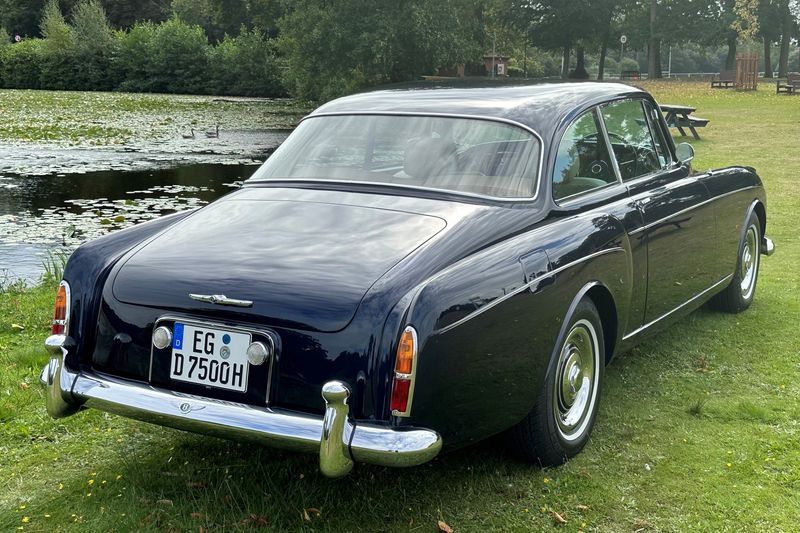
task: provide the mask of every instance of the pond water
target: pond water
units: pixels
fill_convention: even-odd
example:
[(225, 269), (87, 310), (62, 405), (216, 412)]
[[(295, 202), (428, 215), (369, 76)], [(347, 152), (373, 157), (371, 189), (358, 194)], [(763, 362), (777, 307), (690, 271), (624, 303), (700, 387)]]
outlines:
[(254, 164), (194, 164), (177, 168), (136, 171), (105, 171), (39, 176), (0, 175), (0, 287), (17, 279), (32, 284), (41, 278), (49, 255), (67, 255), (82, 243), (112, 231), (174, 212), (201, 206), (235, 189), (259, 167)]

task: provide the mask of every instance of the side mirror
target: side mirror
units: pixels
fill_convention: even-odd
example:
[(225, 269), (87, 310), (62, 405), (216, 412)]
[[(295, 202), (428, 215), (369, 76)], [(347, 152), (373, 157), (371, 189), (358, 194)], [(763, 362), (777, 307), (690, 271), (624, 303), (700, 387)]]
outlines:
[(694, 157), (695, 153), (693, 148), (691, 144), (687, 143), (681, 143), (676, 146), (676, 155), (681, 164), (688, 164)]

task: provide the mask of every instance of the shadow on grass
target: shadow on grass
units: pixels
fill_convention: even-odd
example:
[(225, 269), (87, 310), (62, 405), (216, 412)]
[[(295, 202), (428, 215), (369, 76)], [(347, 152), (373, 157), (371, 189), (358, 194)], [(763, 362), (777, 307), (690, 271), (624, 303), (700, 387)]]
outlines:
[[(140, 430), (121, 444), (109, 438), (108, 446), (116, 449), (82, 479), (72, 478), (64, 489), (80, 502), (74, 520), (93, 527), (154, 528), (174, 530), (264, 527), (293, 530), (304, 528), (344, 531), (380, 531), (411, 528), (424, 522), (426, 531), (435, 529), (437, 520), (450, 510), (457, 509), (463, 517), (465, 500), (480, 500), (482, 491), (493, 499), (498, 497), (522, 499), (528, 496), (528, 492), (509, 483), (507, 477), (542, 471), (539, 467), (522, 463), (504, 450), (502, 437), (495, 437), (464, 449), (449, 452), (422, 466), (402, 470), (359, 464), (348, 477), (332, 480), (319, 474), (317, 457), (194, 435), (161, 428), (141, 427), (125, 421), (131, 428)], [(100, 509), (108, 515), (108, 522), (96, 516)], [(480, 514), (486, 510), (476, 507), (473, 512)]]

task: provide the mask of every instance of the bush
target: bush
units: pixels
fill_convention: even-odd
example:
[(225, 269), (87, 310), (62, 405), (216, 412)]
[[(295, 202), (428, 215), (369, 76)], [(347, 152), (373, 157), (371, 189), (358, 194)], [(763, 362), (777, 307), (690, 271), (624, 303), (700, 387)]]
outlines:
[(201, 27), (188, 25), (175, 17), (156, 26), (153, 38), (151, 53), (153, 75), (155, 90), (174, 93), (202, 93), (207, 85), (208, 50), (209, 46), (204, 31)]
[(279, 96), (285, 94), (280, 77), (280, 64), (273, 45), (259, 30), (242, 28), (240, 35), (234, 38), (226, 37), (216, 48), (209, 45), (203, 29), (174, 18), (159, 24), (148, 22), (137, 23), (128, 31), (112, 31), (99, 0), (80, 0), (73, 11), (70, 25), (65, 21), (59, 9), (57, 0), (51, 0), (44, 9), (41, 26), (44, 39), (28, 39), (18, 44), (0, 43), (0, 87), (81, 90), (119, 90), (143, 92), (202, 93), (254, 96)]
[(117, 52), (114, 64), (117, 78), (123, 80), (118, 87), (120, 90), (135, 92), (152, 92), (156, 90), (156, 83), (154, 78), (155, 66), (152, 57), (157, 26), (150, 21), (136, 23), (129, 32), (120, 32), (117, 36)]
[(232, 38), (226, 35), (224, 41), (210, 50), (209, 58), (211, 78), (207, 86), (208, 91), (214, 94), (255, 96), (253, 95), (276, 96), (284, 94), (279, 75), (279, 63), (272, 45), (256, 27), (250, 31), (243, 27), (238, 37)]
[(625, 71), (632, 71), (636, 70), (636, 71), (640, 70), (639, 65), (635, 59), (628, 57), (624, 57), (619, 65), (620, 72)]
[(32, 39), (0, 48), (0, 86), (7, 88), (27, 88), (36, 89), (40, 88), (41, 59), (43, 55), (42, 40), (36, 39)]

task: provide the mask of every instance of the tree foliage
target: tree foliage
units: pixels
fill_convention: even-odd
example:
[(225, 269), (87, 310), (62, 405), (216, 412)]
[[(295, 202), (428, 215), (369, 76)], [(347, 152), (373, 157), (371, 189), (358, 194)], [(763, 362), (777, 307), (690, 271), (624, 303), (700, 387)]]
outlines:
[(377, 2), (370, 0), (299, 0), (292, 3), (291, 10), (280, 20), (280, 46), (287, 59), (286, 81), (291, 92), (303, 98), (324, 99), (354, 91), (367, 86), (413, 79), (423, 74), (430, 74), (439, 66), (479, 60), (482, 51), (473, 38), (481, 4), (467, 0), (452, 0), (448, 2), (428, 2), (424, 0), (408, 0), (401, 2)]

